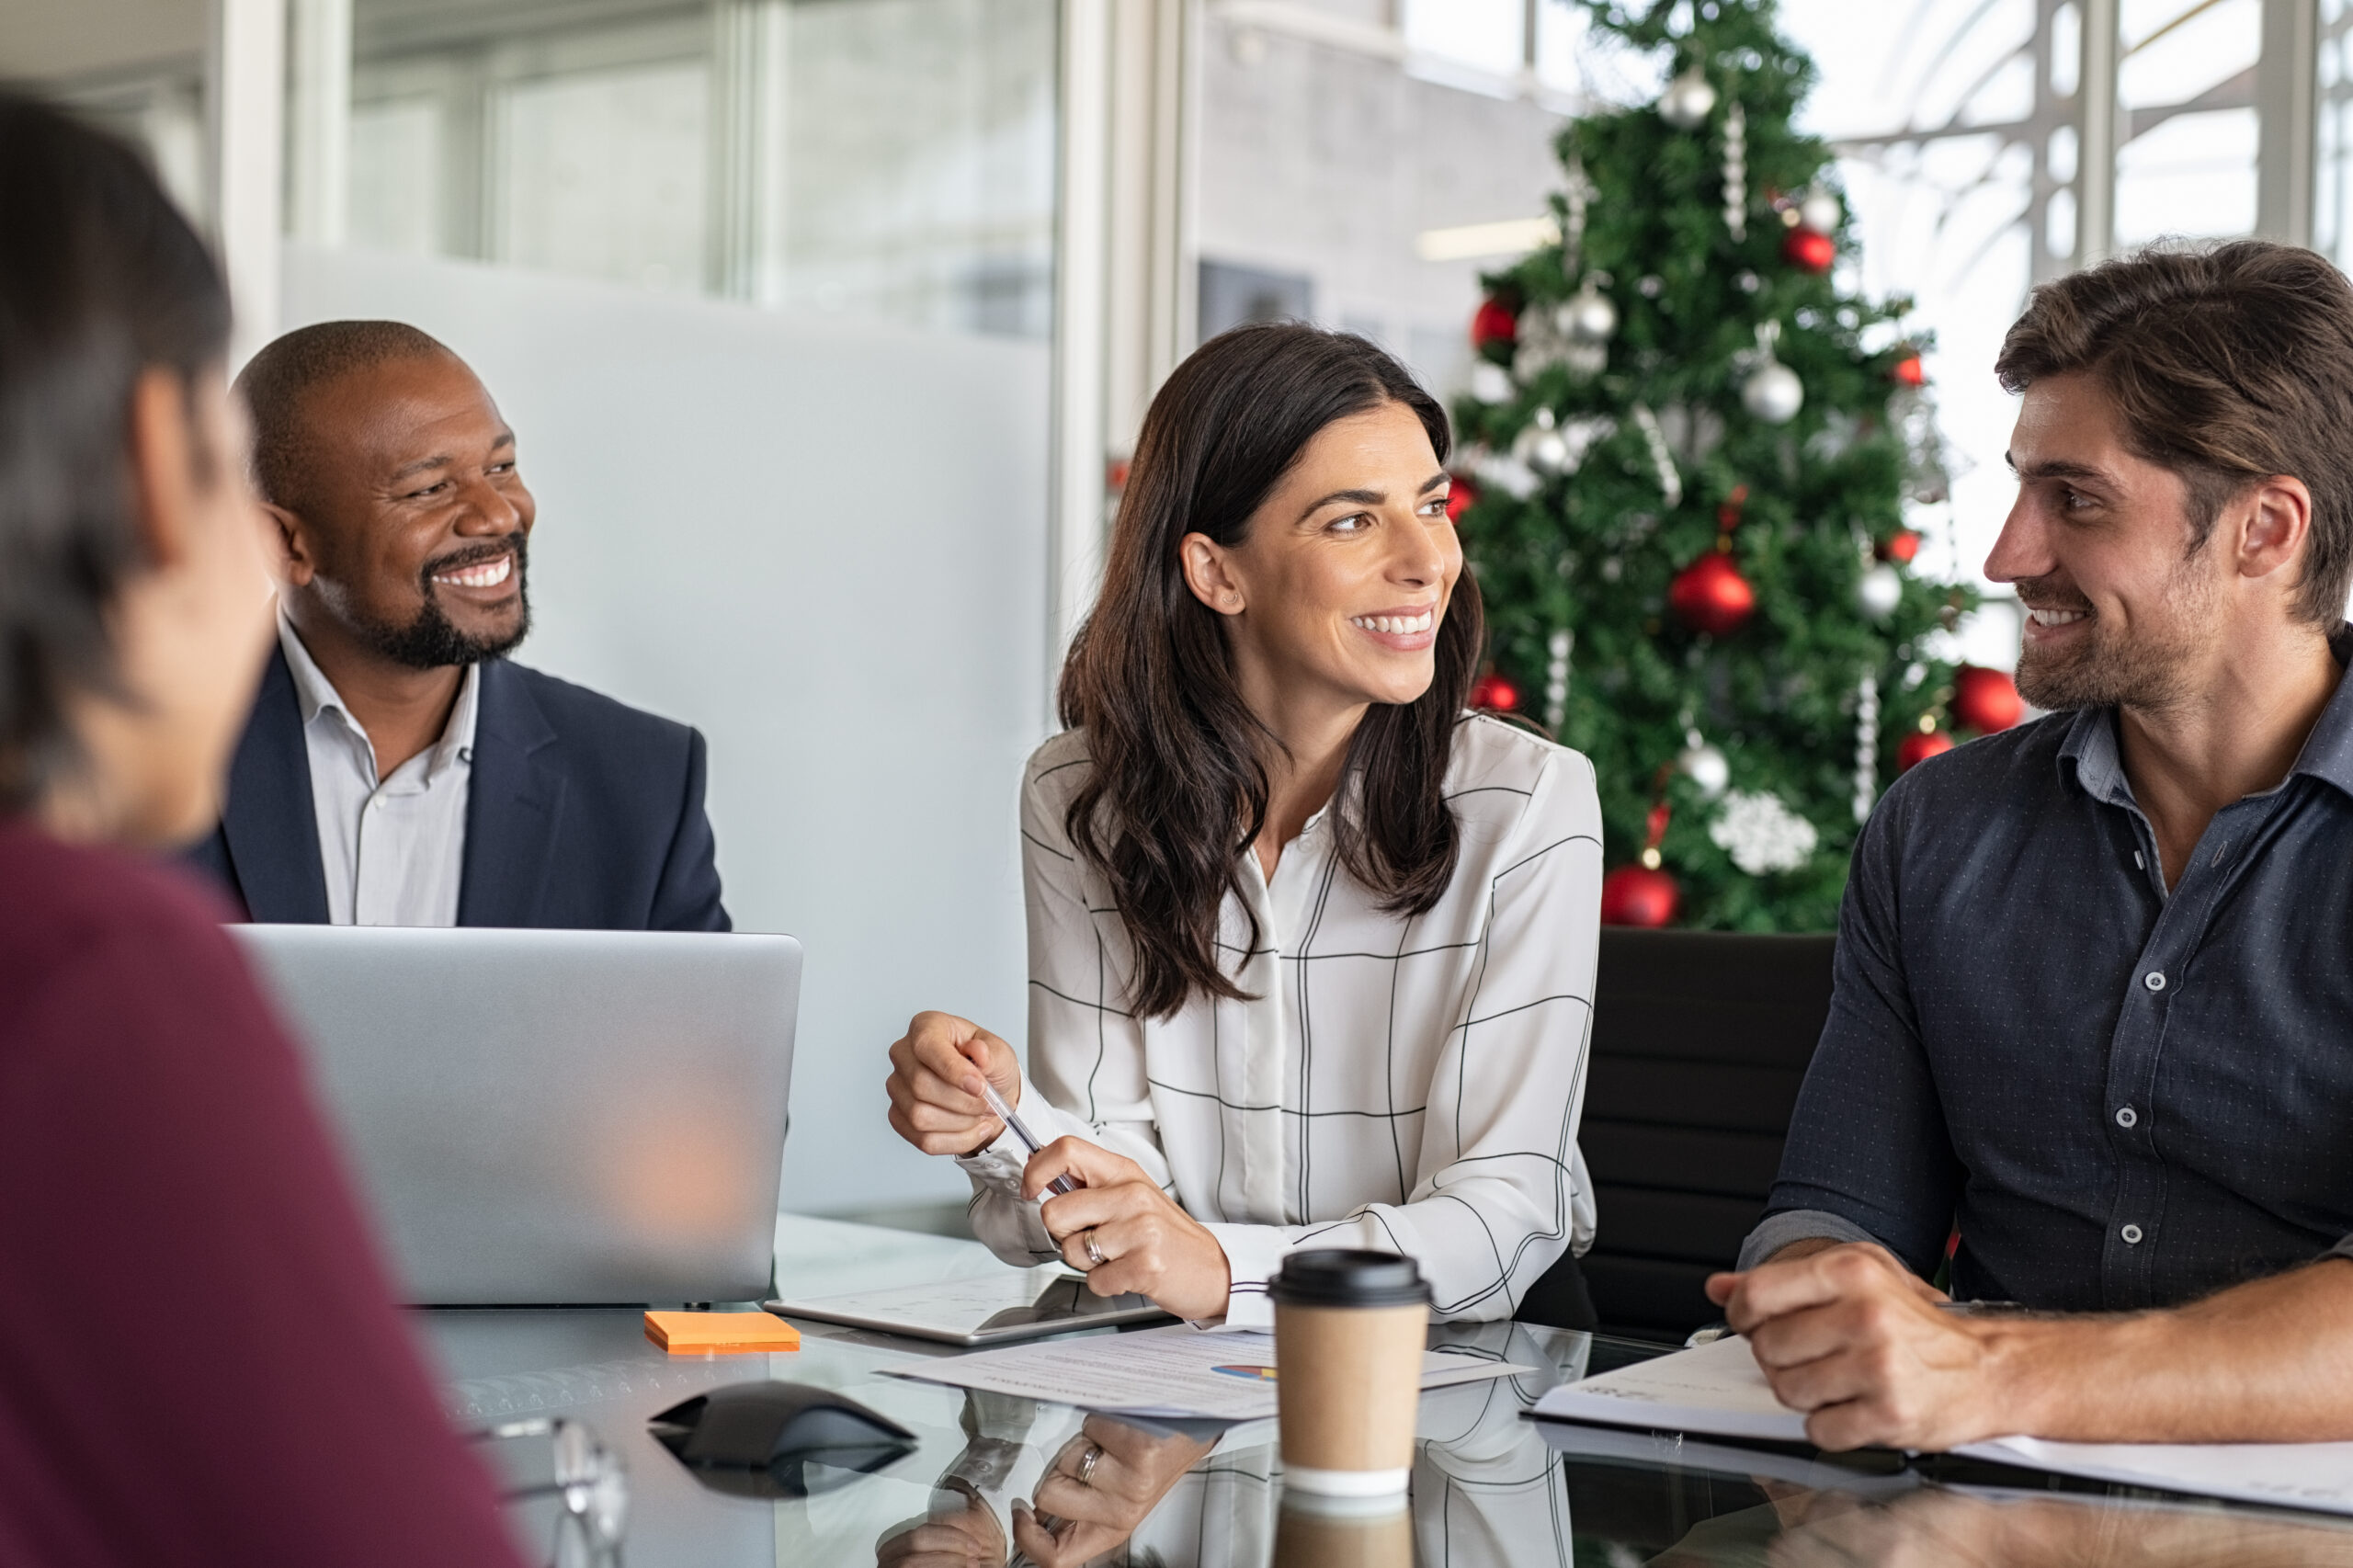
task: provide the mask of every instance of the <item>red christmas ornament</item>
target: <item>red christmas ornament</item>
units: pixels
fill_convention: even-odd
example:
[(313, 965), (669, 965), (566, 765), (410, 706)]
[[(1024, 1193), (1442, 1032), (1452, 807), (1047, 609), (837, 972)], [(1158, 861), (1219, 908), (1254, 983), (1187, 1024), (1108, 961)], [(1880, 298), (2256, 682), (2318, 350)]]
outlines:
[(1830, 236), (1812, 229), (1799, 227), (1790, 230), (1784, 241), (1782, 254), (1785, 260), (1806, 271), (1819, 274), (1829, 270), (1836, 259), (1836, 244)]
[(1951, 710), (1956, 722), (1988, 734), (2011, 728), (2023, 719), (2026, 707), (2011, 676), (1997, 669), (1965, 665), (1957, 672)]
[(1479, 493), (1477, 486), (1467, 476), (1450, 475), (1449, 480), (1449, 491), (1446, 505), (1447, 515), (1450, 522), (1459, 523), (1462, 514), (1478, 500)]
[(1735, 631), (1755, 612), (1756, 592), (1723, 550), (1711, 551), (1676, 575), (1668, 588), (1668, 604), (1678, 618), (1695, 631), (1721, 637)]
[(1680, 893), (1674, 878), (1664, 870), (1631, 864), (1619, 867), (1605, 877), (1600, 892), (1600, 919), (1607, 924), (1654, 928), (1666, 926), (1676, 917)]
[(1517, 688), (1507, 678), (1491, 669), (1478, 676), (1472, 684), (1468, 699), (1472, 708), (1476, 710), (1503, 712), (1516, 710), (1520, 699)]
[(1925, 368), (1921, 356), (1912, 353), (1897, 362), (1892, 369), (1893, 379), (1904, 385), (1916, 388), (1924, 385), (1926, 381)]
[(1904, 528), (1878, 546), (1875, 552), (1881, 560), (1909, 563), (1915, 560), (1921, 542), (1920, 534)]
[(1517, 342), (1517, 312), (1501, 299), (1491, 295), (1482, 302), (1474, 315), (1471, 332), (1473, 348), (1483, 353), (1491, 347), (1510, 347)]
[(1905, 772), (1927, 758), (1952, 750), (1955, 743), (1949, 734), (1939, 731), (1915, 732), (1905, 736), (1897, 748), (1898, 772)]

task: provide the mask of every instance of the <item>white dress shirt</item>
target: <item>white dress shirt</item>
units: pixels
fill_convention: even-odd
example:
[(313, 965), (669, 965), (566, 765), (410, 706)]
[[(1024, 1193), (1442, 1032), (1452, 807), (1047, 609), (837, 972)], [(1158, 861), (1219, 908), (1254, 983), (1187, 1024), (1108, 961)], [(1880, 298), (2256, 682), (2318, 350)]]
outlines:
[[(1586, 757), (1491, 718), (1460, 724), (1444, 788), (1461, 829), (1454, 880), (1433, 910), (1417, 917), (1389, 914), (1335, 858), (1327, 807), (1282, 851), (1270, 886), (1250, 849), (1238, 859), (1243, 895), (1226, 897), (1219, 936), (1251, 1001), (1190, 997), (1172, 1018), (1142, 1021), (1127, 1010), (1131, 950), (1105, 881), (1068, 842), (1063, 812), (1089, 763), (1082, 731), (1057, 735), (1031, 757), (1021, 799), (1031, 998), (1024, 1119), (1042, 1140), (1076, 1133), (1135, 1161), (1217, 1236), (1232, 1268), (1227, 1325), (1262, 1328), (1272, 1322), (1264, 1285), (1287, 1250), (1304, 1244), (1402, 1252), (1419, 1259), (1440, 1319), (1500, 1319), (1566, 1247), (1591, 1244), (1595, 1202), (1576, 1142), (1590, 1036), (1603, 851), (1595, 776)], [(1054, 1253), (1033, 1204), (1017, 1196), (1024, 1150), (1007, 1134), (962, 1163), (975, 1182), (974, 1233), (1006, 1260), (1026, 1264)], [(1245, 903), (1259, 932), (1250, 951)]]
[(468, 666), (441, 739), (380, 781), (372, 743), (313, 660), (281, 609), (278, 631), (301, 710), (331, 924), (453, 927), (457, 923), (472, 751), (478, 715), (479, 665)]

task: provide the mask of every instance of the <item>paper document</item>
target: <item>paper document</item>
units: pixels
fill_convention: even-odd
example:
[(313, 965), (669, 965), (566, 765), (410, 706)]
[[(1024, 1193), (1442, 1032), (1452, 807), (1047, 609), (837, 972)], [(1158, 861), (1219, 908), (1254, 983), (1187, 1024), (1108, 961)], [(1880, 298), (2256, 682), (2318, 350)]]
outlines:
[[(1277, 1410), (1274, 1340), (1270, 1334), (1207, 1332), (1179, 1324), (1163, 1328), (994, 1349), (895, 1369), (895, 1375), (1125, 1415), (1246, 1421), (1271, 1417)], [(1427, 1352), (1420, 1386), (1425, 1390), (1533, 1371), (1533, 1368), (1448, 1352)]]
[[(2083, 1444), (2015, 1437), (1972, 1444), (1955, 1450), (1961, 1456), (2083, 1478), (2279, 1506), (2353, 1514), (2353, 1442), (2302, 1444)], [(1743, 1338), (1729, 1337), (1546, 1392), (1532, 1414), (1560, 1419), (1754, 1440), (1805, 1443), (1803, 1417), (1778, 1403)]]

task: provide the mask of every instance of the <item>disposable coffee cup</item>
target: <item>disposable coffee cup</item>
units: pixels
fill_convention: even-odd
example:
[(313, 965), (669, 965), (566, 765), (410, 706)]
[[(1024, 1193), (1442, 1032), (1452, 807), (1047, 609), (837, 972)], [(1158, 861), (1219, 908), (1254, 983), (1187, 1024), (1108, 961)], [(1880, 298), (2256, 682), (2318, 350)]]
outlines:
[(1275, 1309), (1279, 1436), (1286, 1491), (1337, 1498), (1384, 1498), (1405, 1492), (1410, 1471), (1430, 1294), (1413, 1258), (1363, 1250), (1319, 1249), (1290, 1253), (1267, 1286)]
[(1279, 1515), (1273, 1562), (1283, 1568), (1413, 1568), (1414, 1548), (1411, 1517), (1403, 1494), (1385, 1500), (1344, 1500), (1286, 1490)]

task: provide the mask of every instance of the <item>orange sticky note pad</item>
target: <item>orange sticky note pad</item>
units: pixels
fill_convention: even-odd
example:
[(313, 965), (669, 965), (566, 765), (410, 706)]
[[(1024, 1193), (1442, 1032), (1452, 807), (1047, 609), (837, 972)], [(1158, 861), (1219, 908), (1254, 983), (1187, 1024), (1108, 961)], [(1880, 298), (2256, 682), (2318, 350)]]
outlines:
[(733, 1353), (798, 1350), (801, 1336), (795, 1328), (765, 1311), (723, 1312), (676, 1311), (647, 1311), (644, 1314), (646, 1337), (674, 1354)]

